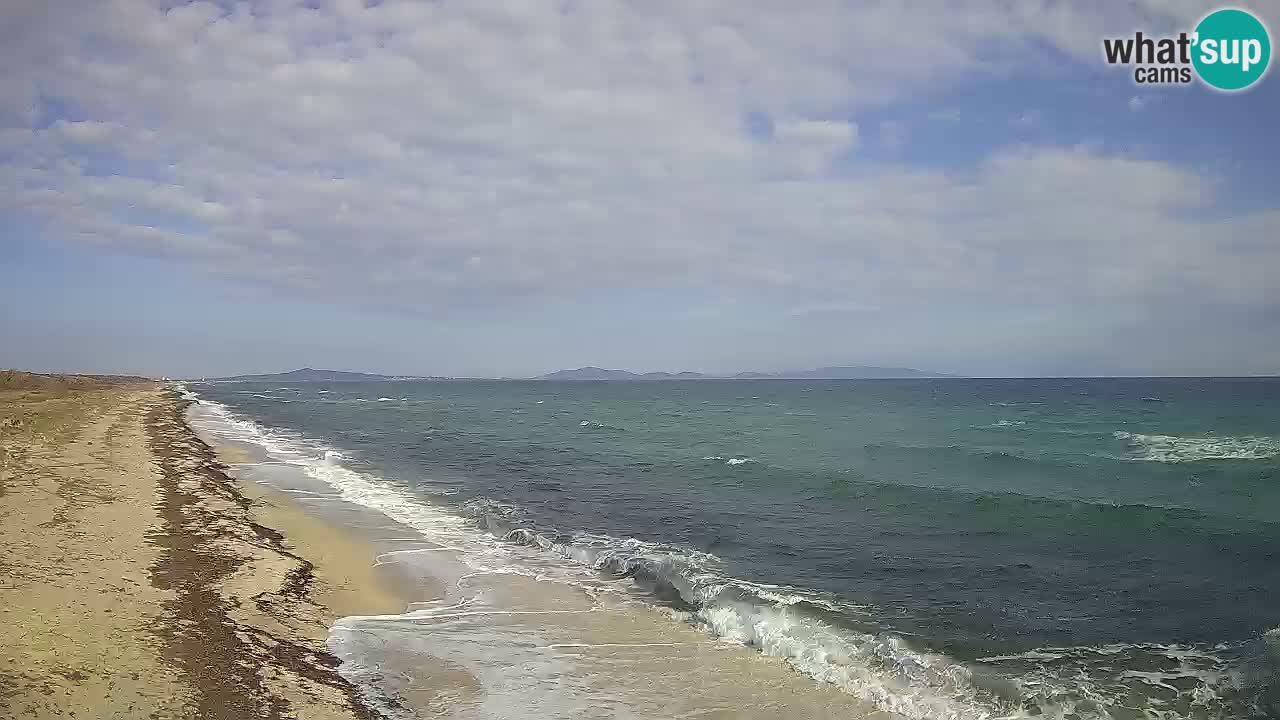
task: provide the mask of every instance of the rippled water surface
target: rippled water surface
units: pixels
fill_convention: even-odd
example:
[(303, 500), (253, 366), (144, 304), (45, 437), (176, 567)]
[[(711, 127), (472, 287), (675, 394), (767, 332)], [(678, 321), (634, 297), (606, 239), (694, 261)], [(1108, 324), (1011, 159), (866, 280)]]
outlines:
[(921, 717), (1227, 718), (1280, 716), (1275, 673), (1280, 621), (1280, 381), (1270, 379), (948, 380), (803, 382), (799, 381), (607, 383), (504, 382), (327, 384), (203, 384), (190, 388), (246, 436), (293, 454), (316, 477), (370, 505), (417, 517), (428, 530), (444, 516), (478, 541), (518, 543), (567, 568), (596, 568), (604, 578), (630, 577), (675, 619), (788, 659), (796, 668), (882, 707)]

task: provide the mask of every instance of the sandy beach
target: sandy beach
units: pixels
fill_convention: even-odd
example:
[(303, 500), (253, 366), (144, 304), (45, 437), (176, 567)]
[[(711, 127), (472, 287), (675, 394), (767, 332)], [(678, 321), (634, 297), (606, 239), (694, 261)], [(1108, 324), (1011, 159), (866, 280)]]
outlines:
[[(341, 573), (372, 573), (332, 589), (333, 599), (318, 588), (315, 597), (344, 615), (329, 628), (328, 647), (343, 662), (339, 670), (391, 718), (444, 717), (464, 719), (565, 718), (893, 718), (829, 682), (817, 682), (780, 657), (769, 656), (736, 640), (721, 640), (682, 613), (653, 603), (650, 592), (627, 575), (582, 568), (569, 569), (538, 549), (499, 539), (469, 518), (407, 494), (399, 484), (349, 470), (347, 454), (286, 437), (234, 415), (203, 398), (187, 411), (186, 422), (222, 457), (229, 473), (255, 500), (254, 512), (261, 522), (279, 530), (331, 580)], [(362, 584), (375, 582), (403, 604), (397, 610), (380, 610), (362, 593)], [(337, 551), (345, 558), (331, 564), (326, 555)], [(310, 535), (318, 520), (328, 532)], [(353, 543), (342, 549), (334, 541)]]
[(224, 474), (225, 464), (183, 424), (183, 401), (157, 384), (124, 383), (98, 378), (53, 378), (6, 372), (0, 383), (0, 624), (0, 718), (369, 718), (378, 716), (334, 670), (337, 660), (324, 648), (329, 626), (341, 614), (397, 612), (406, 600), (372, 572), (373, 547), (258, 493), (253, 494)]
[[(0, 383), (0, 620), (10, 630), (0, 637), (0, 718), (285, 718), (472, 717), (637, 717), (641, 716), (758, 717), (879, 716), (832, 687), (816, 686), (778, 660), (721, 643), (662, 614), (626, 602), (604, 602), (574, 587), (517, 576), (476, 574), (407, 526), (321, 491), (254, 477), (276, 466), (251, 447), (196, 435), (186, 414), (191, 403), (158, 383), (6, 373)], [(340, 656), (358, 663), (340, 671)]]

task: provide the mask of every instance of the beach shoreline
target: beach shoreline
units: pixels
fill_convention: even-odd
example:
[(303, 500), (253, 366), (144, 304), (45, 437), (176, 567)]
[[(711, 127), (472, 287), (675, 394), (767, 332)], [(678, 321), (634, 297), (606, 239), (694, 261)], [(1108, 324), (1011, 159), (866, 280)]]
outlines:
[[(187, 423), (217, 451), (246, 488), (270, 498), (270, 506), (287, 516), (301, 514), (358, 535), (380, 552), (368, 560), (413, 596), (403, 611), (351, 613), (330, 627), (328, 648), (342, 660), (341, 673), (359, 685), (374, 704), (396, 717), (517, 718), (627, 718), (658, 717), (751, 718), (797, 717), (898, 718), (838, 686), (834, 678), (809, 676), (786, 658), (766, 653), (737, 637), (722, 638), (654, 596), (646, 583), (627, 574), (563, 563), (557, 554), (505, 538), (464, 513), (414, 494), (406, 484), (370, 473), (349, 450), (278, 427), (268, 427), (204, 397), (187, 412)], [(291, 535), (286, 519), (265, 521)]]
[(376, 549), (359, 538), (304, 514), (229, 474), (227, 465), (184, 421), (188, 402), (159, 384), (118, 384), (96, 378), (56, 383), (17, 380), (0, 392), (0, 619), (9, 630), (0, 641), (0, 717), (376, 718), (381, 716), (336, 669), (338, 662), (325, 645), (332, 622), (349, 613), (399, 612), (409, 600), (371, 570)]
[[(162, 384), (104, 384), (96, 381), (0, 392), (0, 621), (16, 631), (0, 639), (0, 719), (72, 717), (234, 718), (545, 717), (891, 717), (827, 684), (795, 672), (784, 660), (715, 638), (647, 602), (629, 599), (628, 580), (583, 572), (581, 586), (502, 566), (484, 569), (414, 523), (350, 501), (340, 491), (255, 447), (214, 434), (200, 416), (208, 407)], [(494, 563), (541, 561), (534, 550), (492, 541)]]

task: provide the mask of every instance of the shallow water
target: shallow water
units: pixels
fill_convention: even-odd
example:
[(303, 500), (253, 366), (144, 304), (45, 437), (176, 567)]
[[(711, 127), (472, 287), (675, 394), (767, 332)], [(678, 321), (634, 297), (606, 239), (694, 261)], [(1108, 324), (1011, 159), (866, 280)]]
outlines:
[[(1214, 380), (1090, 380), (618, 383), (395, 383), (273, 386), (243, 383), (193, 386), (229, 433), (257, 442), (349, 501), (378, 510), (440, 545), (455, 548), (468, 571), (540, 577), (593, 598), (620, 598), (661, 608), (668, 627), (750, 645), (854, 697), (910, 717), (1267, 717), (1276, 715), (1274, 633), (1280, 622), (1280, 381)], [(473, 621), (468, 633), (499, 633), (493, 622)], [(477, 637), (461, 633), (458, 647), (473, 647)], [(411, 645), (431, 641), (410, 632)]]
[(452, 518), (435, 515), (409, 498), (400, 498), (329, 462), (310, 463), (306, 456), (255, 433), (251, 426), (231, 420), (215, 406), (193, 406), (188, 419), (203, 438), (221, 449), (233, 447), (238, 458), (229, 470), (242, 481), (261, 484), (325, 521), (353, 528), (380, 553), (370, 557), (382, 581), (397, 589), (406, 602), (402, 614), (341, 617), (330, 630), (329, 647), (343, 661), (339, 671), (363, 689), (369, 701), (392, 718), (441, 717), (491, 720), (513, 718), (722, 718), (835, 717), (889, 720), (893, 717), (830, 686), (818, 686), (782, 661), (720, 640), (674, 617), (626, 578), (609, 578), (582, 566), (566, 567), (533, 547), (502, 542)]

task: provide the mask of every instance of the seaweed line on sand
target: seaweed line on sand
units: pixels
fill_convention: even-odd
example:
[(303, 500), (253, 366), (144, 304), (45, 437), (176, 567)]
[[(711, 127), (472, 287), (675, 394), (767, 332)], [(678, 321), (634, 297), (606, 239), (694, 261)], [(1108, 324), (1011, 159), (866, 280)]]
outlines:
[[(151, 570), (151, 584), (174, 592), (165, 619), (152, 629), (163, 644), (162, 654), (183, 674), (194, 692), (198, 718), (288, 718), (297, 714), (279, 687), (295, 688), (301, 697), (336, 694), (356, 718), (375, 720), (385, 717), (365, 702), (361, 690), (335, 672), (339, 662), (320, 641), (308, 640), (302, 632), (287, 633), (303, 624), (320, 622), (324, 610), (310, 596), (315, 566), (285, 548), (283, 535), (251, 520), (252, 501), (243, 495), (210, 448), (185, 424), (184, 412), (189, 403), (172, 394), (147, 412), (146, 427), (159, 472), (157, 512), (161, 522), (148, 539), (163, 555)], [(277, 587), (241, 599), (223, 586), (256, 555), (274, 554), (293, 564)], [(264, 616), (261, 625), (243, 621), (246, 612)], [(251, 600), (254, 607), (246, 609), (242, 600)]]

